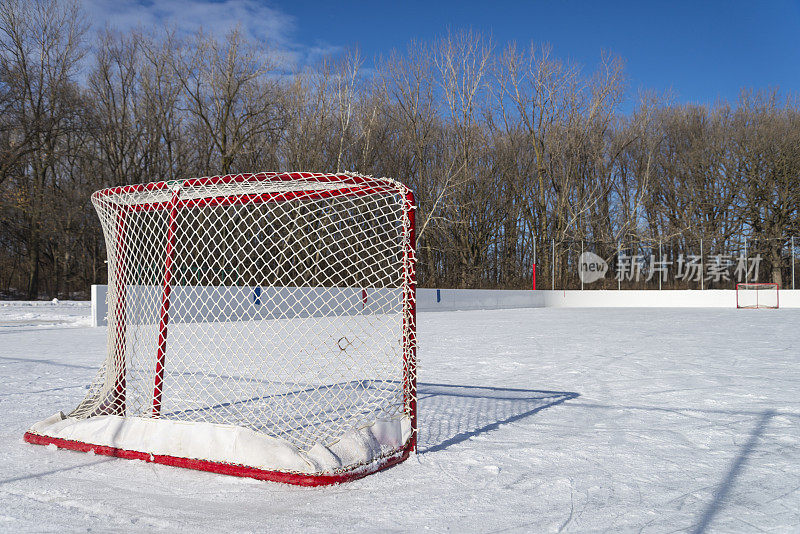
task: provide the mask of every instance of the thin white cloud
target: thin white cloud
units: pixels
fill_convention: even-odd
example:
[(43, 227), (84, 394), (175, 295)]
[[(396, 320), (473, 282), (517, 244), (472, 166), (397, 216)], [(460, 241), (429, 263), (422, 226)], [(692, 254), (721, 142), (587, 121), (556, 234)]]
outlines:
[(294, 39), (296, 24), (294, 17), (256, 0), (223, 0), (219, 1), (201, 0), (83, 0), (83, 6), (95, 30), (102, 30), (107, 26), (123, 32), (139, 29), (158, 31), (169, 26), (183, 36), (195, 34), (200, 28), (220, 38), (238, 26), (248, 39), (270, 48), (270, 56), (281, 61), (286, 68), (301, 68), (325, 56), (337, 53), (342, 48), (318, 41), (307, 43), (299, 42)]

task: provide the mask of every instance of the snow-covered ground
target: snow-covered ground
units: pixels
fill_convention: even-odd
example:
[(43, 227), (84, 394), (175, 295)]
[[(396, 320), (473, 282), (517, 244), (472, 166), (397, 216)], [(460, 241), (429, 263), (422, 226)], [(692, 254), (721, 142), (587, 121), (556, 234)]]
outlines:
[(27, 445), (21, 436), (32, 423), (77, 405), (103, 357), (106, 329), (88, 327), (88, 303), (57, 303), (0, 303), (0, 531), (271, 531), (276, 532), (383, 531), (486, 532), (607, 531), (668, 532), (683, 531), (798, 532), (800, 521), (800, 310), (670, 309), (542, 309), (423, 313), (419, 315), (421, 452), (397, 467), (349, 484), (315, 490)]

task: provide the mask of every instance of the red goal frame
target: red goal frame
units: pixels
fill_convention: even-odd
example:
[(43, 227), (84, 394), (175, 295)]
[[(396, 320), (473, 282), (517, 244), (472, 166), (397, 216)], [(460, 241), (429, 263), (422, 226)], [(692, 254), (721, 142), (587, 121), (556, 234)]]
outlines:
[[(359, 196), (381, 193), (396, 193), (403, 197), (403, 208), (408, 218), (407, 239), (403, 252), (403, 274), (409, 290), (403, 292), (403, 394), (408, 404), (411, 434), (405, 446), (389, 455), (374, 460), (371, 464), (344, 471), (322, 474), (307, 474), (259, 469), (254, 467), (198, 459), (161, 455), (51, 437), (30, 432), (25, 433), (24, 440), (31, 444), (54, 445), (59, 448), (181, 467), (216, 473), (308, 486), (330, 485), (361, 478), (404, 461), (417, 447), (418, 420), (417, 415), (416, 303), (415, 197), (410, 189), (397, 187), (393, 192), (386, 180), (351, 174), (322, 174), (301, 172), (283, 173), (265, 173), (228, 175), (113, 187), (95, 192), (92, 198), (100, 201), (113, 195), (154, 191), (172, 191), (169, 201), (114, 205), (117, 212), (117, 252), (119, 259), (117, 273), (123, 273), (126, 267), (124, 235), (126, 231), (125, 221), (128, 213), (140, 211), (169, 211), (169, 219), (164, 267), (153, 394), (152, 416), (158, 418), (161, 410), (161, 387), (164, 375), (169, 319), (170, 299), (177, 211), (185, 209), (304, 200)], [(288, 182), (295, 181), (344, 184), (340, 189), (322, 188), (261, 193), (245, 193), (187, 199), (179, 198), (182, 187), (252, 182)], [(123, 283), (119, 291), (114, 324), (117, 332), (114, 350), (123, 367), (118, 368), (113, 394), (95, 414), (125, 414), (125, 343), (126, 289)]]
[[(755, 309), (762, 308), (779, 309), (779, 301), (780, 289), (779, 284), (768, 282), (755, 282), (751, 283), (736, 283), (736, 303), (737, 309)], [(748, 286), (753, 287), (756, 291), (756, 302), (755, 306), (741, 305), (739, 297), (740, 287), (743, 286)], [(776, 293), (775, 306), (760, 306), (758, 299), (758, 292), (770, 288), (774, 288)]]

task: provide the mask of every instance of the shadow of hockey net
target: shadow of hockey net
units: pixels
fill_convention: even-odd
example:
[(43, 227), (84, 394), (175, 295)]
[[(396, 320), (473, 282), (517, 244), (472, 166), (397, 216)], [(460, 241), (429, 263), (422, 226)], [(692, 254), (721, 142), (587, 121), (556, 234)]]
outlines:
[(339, 482), (367, 474), (402, 460), (416, 447), (416, 404), (414, 205), (412, 193), (397, 181), (348, 174), (273, 173), (205, 178), (112, 188), (95, 193), (92, 198), (103, 225), (108, 254), (109, 280), (108, 355), (86, 398), (72, 412), (37, 423), (26, 435), (28, 441), (225, 473), (310, 485)]

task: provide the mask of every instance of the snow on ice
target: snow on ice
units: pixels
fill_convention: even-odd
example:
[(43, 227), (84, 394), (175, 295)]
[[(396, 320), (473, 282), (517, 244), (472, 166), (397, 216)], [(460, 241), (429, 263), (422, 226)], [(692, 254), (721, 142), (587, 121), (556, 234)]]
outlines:
[(303, 488), (28, 445), (21, 440), (26, 429), (54, 412), (71, 410), (82, 398), (105, 353), (105, 328), (89, 328), (88, 303), (62, 302), (0, 304), (0, 530), (14, 532), (94, 530), (105, 531), (254, 531), (353, 532), (430, 530), (436, 532), (663, 531), (800, 531), (800, 310), (670, 309), (546, 309), (419, 313), (420, 452), (401, 465), (355, 482), (326, 488)]

